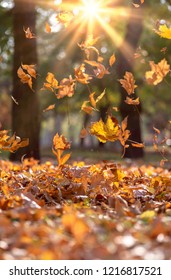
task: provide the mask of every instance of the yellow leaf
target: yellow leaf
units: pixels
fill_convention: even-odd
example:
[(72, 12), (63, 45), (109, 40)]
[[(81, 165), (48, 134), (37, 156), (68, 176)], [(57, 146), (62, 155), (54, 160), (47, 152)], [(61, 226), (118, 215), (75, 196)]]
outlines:
[(96, 136), (100, 142), (105, 143), (108, 141), (114, 142), (114, 141), (118, 140), (119, 132), (120, 134), (120, 128), (117, 119), (113, 117), (109, 116), (108, 117), (106, 123), (103, 122), (101, 118), (98, 122), (93, 123), (90, 127), (90, 132), (91, 134)]
[(162, 60), (157, 64), (154, 63), (154, 61), (150, 61), (149, 63), (151, 68), (151, 71), (147, 71), (145, 74), (146, 79), (149, 84), (156, 85), (162, 82), (163, 78), (169, 73), (170, 69), (170, 65), (168, 64), (166, 59), (165, 58)]
[(60, 165), (64, 165), (69, 159), (71, 155), (72, 154), (65, 154), (64, 156), (60, 158)]
[(48, 107), (43, 110), (43, 112), (48, 112), (46, 111), (53, 110), (55, 108), (55, 104), (51, 104), (53, 105), (49, 105)]
[(171, 39), (171, 26), (169, 29), (165, 23), (164, 25), (160, 25), (159, 30), (155, 31), (156, 33), (162, 37), (162, 38)]
[(71, 12), (66, 11), (64, 12), (59, 13), (56, 17), (57, 21), (58, 21), (63, 24), (64, 24), (65, 27), (67, 27), (73, 18), (73, 13)]

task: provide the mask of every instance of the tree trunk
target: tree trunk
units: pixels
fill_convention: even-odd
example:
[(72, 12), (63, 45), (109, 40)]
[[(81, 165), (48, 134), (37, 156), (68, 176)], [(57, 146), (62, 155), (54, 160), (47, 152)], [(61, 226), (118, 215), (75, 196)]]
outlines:
[(19, 149), (17, 152), (10, 155), (10, 160), (20, 160), (23, 155), (26, 155), (26, 157), (33, 157), (36, 159), (40, 159), (39, 146), (39, 133), (40, 129), (39, 116), (39, 108), (38, 97), (36, 93), (36, 80), (34, 81), (33, 86), (35, 92), (32, 91), (27, 84), (22, 84), (20, 80), (17, 75), (17, 71), (21, 64), (37, 64), (37, 51), (36, 38), (32, 39), (29, 39), (25, 37), (24, 29), (29, 27), (31, 31), (35, 34), (36, 21), (36, 14), (34, 1), (30, 0), (24, 1), (18, 0), (14, 0), (13, 19), (14, 46), (13, 73), (13, 90), (12, 95), (18, 103), (18, 105), (13, 101), (12, 108), (12, 129), (16, 134), (22, 138), (29, 138), (29, 146)]
[[(126, 71), (133, 73), (134, 61), (134, 54), (136, 51), (141, 34), (143, 29), (142, 18), (142, 8), (135, 9), (133, 6), (132, 11), (132, 15), (131, 15), (126, 28), (126, 32), (124, 41), (122, 45), (119, 50), (118, 60), (117, 67), (117, 72), (119, 79), (123, 77)], [(122, 118), (128, 117), (128, 128), (131, 133), (130, 140), (132, 140), (141, 143), (142, 141), (141, 135), (140, 118), (140, 114), (142, 110), (141, 105), (135, 106), (126, 104), (125, 101), (127, 94), (124, 88), (119, 84), (119, 88), (121, 95), (120, 104), (119, 106)], [(126, 151), (124, 157), (131, 158), (139, 158), (143, 157), (144, 153), (143, 149), (134, 147), (130, 144)]]

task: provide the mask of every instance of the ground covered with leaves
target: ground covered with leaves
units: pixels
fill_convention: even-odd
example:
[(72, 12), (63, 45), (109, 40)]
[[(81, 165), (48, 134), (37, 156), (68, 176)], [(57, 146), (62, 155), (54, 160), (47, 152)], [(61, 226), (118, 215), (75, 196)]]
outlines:
[(170, 259), (171, 253), (171, 171), (160, 167), (127, 165), (119, 165), (110, 161), (88, 165), (83, 162), (74, 162), (70, 165), (56, 166), (49, 161), (41, 164), (34, 160), (25, 159), (21, 164), (15, 164), (8, 161), (0, 160), (0, 259), (87, 259)]

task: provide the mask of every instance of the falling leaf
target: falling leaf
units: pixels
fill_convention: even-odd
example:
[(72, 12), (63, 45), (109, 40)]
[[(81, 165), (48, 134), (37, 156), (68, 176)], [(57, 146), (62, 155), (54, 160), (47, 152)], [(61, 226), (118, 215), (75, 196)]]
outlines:
[(85, 138), (88, 134), (88, 133), (87, 129), (83, 128), (80, 133), (80, 138)]
[(62, 98), (66, 96), (71, 97), (74, 95), (75, 87), (75, 80), (72, 79), (72, 76), (69, 76), (69, 78), (65, 78), (61, 80), (58, 91), (57, 97), (58, 99)]
[(67, 140), (63, 135), (59, 136), (59, 135), (57, 132), (53, 139), (53, 144), (52, 151), (55, 155), (57, 157), (58, 165), (61, 166), (65, 164), (68, 160), (70, 158), (70, 154), (66, 154), (62, 156), (62, 155), (64, 151), (65, 150), (70, 149), (70, 144)]
[(162, 133), (160, 131), (160, 130), (154, 127), (153, 126), (153, 130), (158, 134)]
[(59, 13), (56, 17), (57, 21), (64, 25), (66, 27), (69, 25), (72, 20), (74, 16), (72, 12), (64, 11), (66, 12), (63, 12)]
[(77, 81), (83, 84), (87, 84), (90, 82), (88, 81), (92, 79), (92, 77), (91, 77), (87, 74), (85, 72), (85, 64), (81, 64), (79, 67), (74, 69), (75, 73), (75, 77)]
[(140, 104), (139, 97), (135, 99), (134, 99), (127, 97), (126, 98), (125, 103), (129, 104), (130, 105), (139, 105)]
[(130, 144), (134, 147), (140, 148), (144, 148), (144, 143), (132, 143)]
[(158, 30), (155, 30), (155, 32), (163, 38), (170, 39), (171, 39), (171, 26), (169, 29), (165, 23), (164, 25), (160, 25)]
[(46, 22), (45, 27), (45, 29), (47, 33), (51, 33), (51, 26), (47, 23), (49, 22)]
[(33, 81), (32, 83), (32, 77), (36, 78), (36, 76), (35, 65), (23, 65), (22, 63), (22, 67), (19, 67), (17, 71), (17, 74), (20, 79), (22, 83), (27, 83), (32, 90), (33, 90), (32, 85)]
[(108, 117), (106, 123), (103, 122), (101, 118), (99, 121), (92, 124), (91, 123), (90, 130), (90, 134), (95, 135), (98, 139), (100, 142), (105, 143), (108, 141), (114, 142), (114, 141), (118, 140), (119, 132), (120, 134), (120, 128), (117, 119), (113, 117), (109, 116)]
[(46, 111), (53, 110), (55, 108), (55, 104), (51, 104), (53, 105), (49, 105), (48, 107), (43, 110), (43, 112), (48, 112)]
[(167, 62), (165, 58), (162, 60), (157, 64), (154, 63), (154, 61), (150, 61), (149, 63), (151, 68), (151, 71), (147, 71), (145, 74), (146, 79), (149, 84), (156, 85), (162, 82), (163, 78), (168, 74), (170, 70), (170, 66)]
[(116, 58), (114, 54), (110, 57), (109, 62), (109, 64), (112, 68), (113, 63), (114, 64), (116, 60)]
[(84, 101), (81, 107), (81, 110), (88, 114), (92, 114), (93, 108), (93, 107), (86, 105), (90, 102), (88, 101)]
[(14, 135), (10, 137), (8, 134), (8, 131), (4, 130), (2, 131), (0, 131), (0, 150), (8, 151), (12, 153), (19, 149), (20, 148), (27, 146), (28, 146), (29, 143), (29, 139), (25, 139), (21, 140), (21, 138), (17, 136), (14, 133)]
[(117, 112), (119, 111), (119, 108), (117, 107), (112, 107), (113, 110)]
[(12, 100), (13, 100), (16, 105), (20, 105), (19, 104), (13, 96), (11, 95)]
[(124, 89), (127, 91), (128, 95), (130, 95), (134, 93), (135, 88), (137, 88), (137, 85), (135, 85), (135, 81), (132, 73), (130, 72), (126, 72), (124, 76), (124, 79), (119, 79), (119, 81)]
[(25, 33), (26, 38), (31, 39), (32, 39), (36, 38), (35, 34), (32, 33), (29, 27), (26, 29), (23, 28), (23, 29)]
[(51, 91), (54, 92), (55, 92), (55, 90), (59, 88), (58, 82), (53, 73), (49, 72), (48, 72), (46, 77), (46, 81), (43, 85), (43, 88), (41, 89), (46, 89)]
[(96, 67), (96, 69), (94, 71), (95, 75), (98, 79), (102, 79), (103, 78), (105, 74), (110, 74), (110, 72), (106, 69), (104, 65), (100, 63), (95, 61), (91, 61), (85, 60), (85, 64), (86, 63), (94, 67)]

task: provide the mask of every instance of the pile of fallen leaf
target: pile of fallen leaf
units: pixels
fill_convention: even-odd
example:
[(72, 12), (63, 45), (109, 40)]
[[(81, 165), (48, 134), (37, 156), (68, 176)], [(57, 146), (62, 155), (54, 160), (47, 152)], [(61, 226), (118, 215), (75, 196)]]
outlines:
[(21, 164), (0, 160), (0, 259), (101, 259), (170, 259), (171, 253), (171, 171), (160, 167), (125, 165), (121, 166), (112, 162), (102, 162), (95, 164), (87, 165), (83, 162), (54, 166), (50, 161), (40, 164), (33, 159), (24, 159)]

